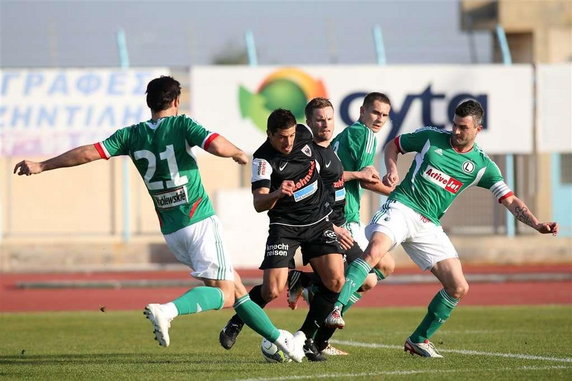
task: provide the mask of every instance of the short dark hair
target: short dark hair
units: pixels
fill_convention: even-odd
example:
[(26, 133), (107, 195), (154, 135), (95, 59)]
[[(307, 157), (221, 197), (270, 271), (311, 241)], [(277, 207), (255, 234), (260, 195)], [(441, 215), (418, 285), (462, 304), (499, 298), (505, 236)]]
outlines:
[(317, 97), (313, 99), (306, 105), (305, 109), (305, 113), (306, 119), (310, 119), (312, 117), (314, 110), (323, 108), (330, 107), (333, 109), (333, 107), (332, 103), (328, 99), (321, 97)]
[(365, 96), (362, 107), (373, 105), (374, 101), (379, 101), (382, 103), (389, 104), (387, 105), (391, 106), (391, 103), (389, 98), (385, 94), (378, 92), (371, 92)]
[(460, 117), (472, 116), (476, 125), (481, 125), (483, 118), (484, 114), (484, 110), (481, 104), (477, 101), (473, 99), (465, 99), (460, 102), (457, 106), (454, 113)]
[(279, 130), (287, 129), (297, 124), (296, 119), (291, 111), (279, 108), (273, 111), (269, 116), (267, 120), (267, 129), (272, 135)]
[(147, 93), (146, 99), (148, 107), (153, 111), (158, 112), (169, 108), (171, 102), (179, 97), (181, 93), (181, 84), (171, 76), (161, 76), (150, 81), (147, 86), (146, 95)]

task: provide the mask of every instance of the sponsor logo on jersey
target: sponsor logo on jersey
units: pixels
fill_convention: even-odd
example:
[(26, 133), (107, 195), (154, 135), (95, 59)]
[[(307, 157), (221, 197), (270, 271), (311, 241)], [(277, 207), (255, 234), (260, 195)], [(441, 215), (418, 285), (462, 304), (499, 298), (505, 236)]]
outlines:
[(472, 161), (468, 160), (462, 164), (462, 169), (467, 173), (471, 173), (473, 172), (475, 168), (475, 164)]
[(266, 161), (260, 160), (258, 163), (257, 174), (260, 176), (262, 176), (266, 174)]
[(339, 180), (332, 183), (332, 187), (335, 189), (338, 189), (343, 187), (345, 183), (345, 182), (342, 175)]
[(331, 161), (329, 161), (326, 165), (325, 163), (325, 167), (328, 168), (329, 168), (330, 164), (331, 166)]
[(422, 177), (451, 193), (456, 194), (462, 187), (463, 183), (452, 177), (448, 175), (429, 165), (428, 165), (424, 172), (423, 171)]
[(270, 256), (287, 256), (288, 254), (289, 244), (280, 243), (278, 244), (266, 245), (266, 251), (265, 256), (269, 257)]
[(436, 148), (434, 152), (439, 155), (443, 155), (443, 152), (441, 148)]
[(311, 157), (312, 153), (312, 152), (309, 146), (307, 145), (305, 145), (301, 150), (306, 156)]
[(341, 201), (345, 199), (346, 192), (344, 187), (335, 191), (335, 202)]
[(166, 209), (186, 204), (188, 203), (188, 200), (186, 187), (180, 187), (173, 190), (153, 195), (153, 197), (158, 208), (162, 209)]
[(337, 202), (341, 201), (345, 199), (346, 193), (344, 186), (345, 182), (344, 183), (343, 175), (339, 180), (331, 184), (335, 191), (335, 200), (333, 201)]
[(315, 193), (317, 191), (318, 187), (318, 182), (317, 180), (315, 181), (309, 185), (297, 191), (295, 191), (293, 195), (295, 202), (298, 202), (309, 197)]
[(307, 174), (301, 179), (296, 182), (294, 190), (297, 190), (302, 188), (303, 187), (308, 184), (312, 177), (315, 169), (316, 164), (314, 160), (310, 163), (310, 167)]
[(279, 166), (279, 170), (281, 171), (285, 170), (284, 169), (288, 164), (288, 162), (283, 162), (285, 163), (281, 163)]

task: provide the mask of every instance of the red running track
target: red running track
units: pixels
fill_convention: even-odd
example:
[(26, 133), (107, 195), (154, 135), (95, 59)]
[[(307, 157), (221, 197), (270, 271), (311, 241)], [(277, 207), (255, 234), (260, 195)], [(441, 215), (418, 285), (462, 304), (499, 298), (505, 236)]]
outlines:
[[(25, 289), (17, 286), (22, 282), (67, 281), (73, 280), (82, 281), (135, 280), (141, 279), (154, 280), (193, 279), (184, 271), (162, 271), (154, 272), (75, 273), (71, 274), (0, 274), (0, 312), (56, 311), (99, 310), (102, 306), (107, 310), (140, 310), (148, 303), (155, 302), (164, 303), (186, 292), (187, 287), (121, 288), (114, 289), (104, 288), (63, 288)], [(547, 281), (492, 283), (472, 283), (469, 294), (464, 298), (462, 305), (522, 305), (545, 304), (572, 304), (572, 280), (564, 281)], [(359, 307), (426, 306), (440, 287), (438, 283), (394, 284), (382, 283), (365, 295), (359, 303)], [(465, 267), (465, 273), (470, 274), (562, 273), (572, 274), (572, 265), (561, 265), (557, 266), (509, 266)], [(261, 278), (261, 272), (257, 270), (240, 271), (243, 278)], [(287, 308), (286, 296), (282, 295), (268, 307)], [(411, 274), (422, 274), (419, 270), (412, 268), (396, 270), (396, 275)]]

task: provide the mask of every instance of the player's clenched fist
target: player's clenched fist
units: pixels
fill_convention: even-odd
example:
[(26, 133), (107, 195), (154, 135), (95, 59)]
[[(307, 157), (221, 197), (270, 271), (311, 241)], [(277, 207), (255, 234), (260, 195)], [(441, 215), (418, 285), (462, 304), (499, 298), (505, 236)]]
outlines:
[(279, 190), (281, 194), (281, 197), (288, 196), (292, 196), (294, 192), (295, 188), (295, 183), (291, 180), (284, 180), (281, 184)]
[(246, 154), (242, 151), (241, 151), (232, 157), (232, 159), (237, 163), (241, 165), (244, 165), (248, 163), (248, 158)]
[(559, 226), (556, 222), (548, 222), (542, 223), (542, 222), (538, 224), (535, 228), (537, 231), (543, 234), (547, 234), (551, 233), (555, 236), (558, 234)]
[(390, 171), (384, 176), (382, 180), (383, 184), (390, 187), (394, 187), (399, 181), (399, 176), (397, 172), (396, 171), (394, 172)]
[(373, 183), (379, 181), (380, 178), (379, 173), (373, 166), (366, 166), (359, 172), (361, 172), (363, 177), (361, 181), (371, 182)]
[(15, 168), (13, 173), (19, 175), (24, 175), (28, 176), (33, 174), (37, 174), (42, 172), (42, 167), (40, 163), (26, 160), (24, 160), (16, 164)]

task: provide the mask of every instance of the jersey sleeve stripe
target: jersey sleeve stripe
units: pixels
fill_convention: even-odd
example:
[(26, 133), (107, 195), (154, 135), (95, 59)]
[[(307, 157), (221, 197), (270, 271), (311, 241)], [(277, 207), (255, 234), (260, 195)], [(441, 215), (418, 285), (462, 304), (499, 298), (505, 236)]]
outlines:
[(513, 193), (509, 187), (508, 187), (504, 181), (498, 181), (490, 187), (490, 191), (492, 192), (494, 196), (499, 202), (513, 194)]
[(515, 194), (511, 191), (510, 192), (504, 195), (498, 199), (499, 204), (500, 203), (505, 199)]
[(104, 159), (108, 160), (111, 156), (107, 150), (102, 142), (97, 142), (99, 143), (95, 143), (94, 146), (102, 159)]
[(251, 184), (251, 188), (253, 191), (260, 188), (266, 188), (270, 189), (271, 187), (271, 182), (270, 180), (262, 179), (263, 180), (253, 181)]
[(398, 136), (394, 138), (394, 143), (397, 147), (398, 149), (401, 154), (405, 154), (406, 153), (403, 149), (400, 143), (400, 137), (402, 136)]
[(368, 134), (366, 146), (366, 152), (369, 153), (373, 153), (373, 149), (375, 141), (375, 136), (373, 132), (368, 128), (367, 130)]
[(220, 135), (217, 133), (210, 133), (205, 139), (201, 145), (201, 147), (204, 149), (202, 150), (207, 150), (212, 141), (218, 137)]

